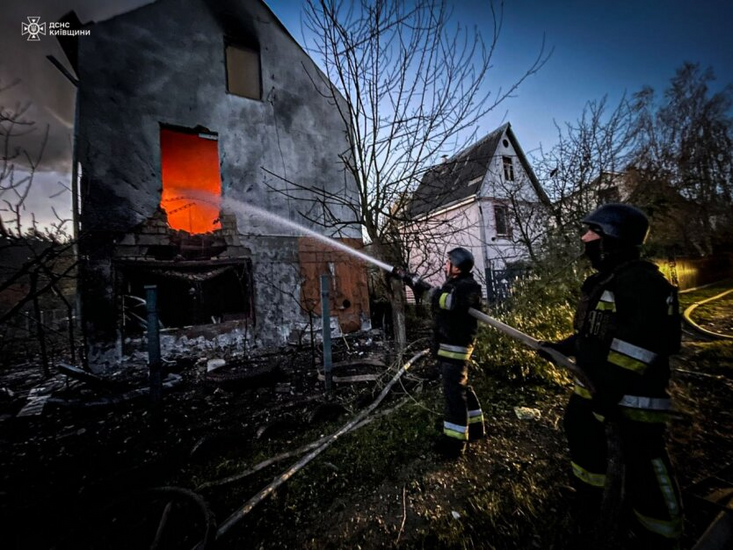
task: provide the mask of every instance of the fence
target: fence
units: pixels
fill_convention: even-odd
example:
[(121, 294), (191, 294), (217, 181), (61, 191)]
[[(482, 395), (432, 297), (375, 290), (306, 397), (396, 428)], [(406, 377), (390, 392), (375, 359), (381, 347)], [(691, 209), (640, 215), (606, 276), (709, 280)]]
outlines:
[(507, 268), (505, 269), (486, 269), (485, 275), (486, 279), (486, 296), (488, 303), (492, 304), (501, 302), (507, 299), (511, 294), (512, 287), (517, 281), (529, 276), (530, 270), (526, 268)]
[(674, 284), (678, 286), (680, 290), (684, 290), (701, 286), (721, 280), (733, 277), (733, 254), (722, 254), (698, 258), (684, 258), (654, 259), (654, 263), (659, 267), (661, 272)]
[[(53, 332), (63, 332), (65, 335), (68, 328), (69, 318), (67, 309), (53, 309), (40, 311), (40, 318), (36, 319), (33, 311), (22, 311), (18, 313), (12, 318), (5, 322), (4, 331), (4, 337), (9, 338), (19, 339), (28, 338), (36, 338), (37, 332), (37, 324), (40, 324), (45, 330)], [(77, 327), (77, 318), (75, 312), (72, 313), (71, 322)]]

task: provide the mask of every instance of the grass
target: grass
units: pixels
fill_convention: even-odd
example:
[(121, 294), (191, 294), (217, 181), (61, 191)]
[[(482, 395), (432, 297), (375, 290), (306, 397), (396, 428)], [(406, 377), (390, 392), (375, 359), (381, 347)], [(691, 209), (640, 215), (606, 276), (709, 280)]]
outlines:
[[(427, 385), (423, 391), (413, 391), (412, 399), (397, 411), (339, 439), (336, 443), (292, 479), (242, 523), (235, 536), (250, 546), (321, 548), (395, 547), (406, 548), (566, 548), (571, 523), (560, 489), (567, 481), (567, 457), (559, 420), (568, 376), (496, 330), (482, 325), (469, 378), (483, 404), (490, 436), (471, 454), (457, 463), (441, 463), (430, 449), (443, 406), (439, 384)], [(571, 283), (558, 285), (529, 281), (504, 309), (487, 312), (537, 338), (556, 340), (570, 333), (574, 302)], [(231, 461), (219, 467), (226, 473), (335, 431), (348, 420), (342, 420), (303, 430), (287, 442), (271, 442), (247, 460)], [(686, 356), (709, 372), (733, 369), (733, 342), (696, 342), (686, 344)], [(246, 485), (230, 492), (217, 503), (218, 510), (232, 510), (297, 459), (290, 459), (255, 476)], [(681, 302), (688, 305), (731, 288), (729, 283), (681, 295)], [(541, 407), (544, 416), (540, 422), (518, 421), (511, 410), (516, 406)], [(385, 402), (379, 409), (391, 407)]]
[[(460, 462), (442, 463), (431, 449), (440, 422), (443, 400), (440, 384), (434, 383), (419, 391), (414, 388), (408, 402), (392, 413), (342, 437), (242, 521), (229, 541), (235, 545), (245, 537), (248, 545), (271, 547), (276, 532), (277, 548), (300, 543), (304, 548), (355, 547), (392, 547), (399, 535), (405, 497), (409, 504), (409, 522), (399, 548), (508, 548), (531, 547), (557, 518), (549, 510), (557, 496), (551, 492), (557, 481), (558, 462), (527, 459), (533, 453), (517, 448), (517, 441), (536, 441), (536, 435), (514, 431), (535, 428), (533, 423), (517, 421), (512, 407), (557, 401), (559, 396), (546, 385), (509, 388), (489, 371), (473, 367), (469, 378), (483, 402), (491, 436)], [(260, 445), (247, 456), (228, 455), (188, 473), (198, 482), (243, 470), (264, 458), (337, 431), (349, 419), (343, 419), (300, 431), (295, 438)], [(259, 473), (244, 482), (206, 493), (220, 521), (298, 459), (292, 458)], [(323, 521), (332, 529), (343, 529), (344, 533), (330, 533), (330, 539), (313, 527)], [(551, 429), (540, 436), (561, 440), (560, 431)], [(377, 410), (389, 408), (402, 396), (394, 395)], [(309, 543), (298, 536), (299, 529), (314, 537)], [(343, 527), (334, 517), (329, 523), (324, 514), (343, 516)], [(458, 512), (460, 520), (453, 518), (452, 511)]]
[[(723, 297), (701, 305), (695, 308), (690, 315), (690, 319), (695, 323), (706, 328), (711, 329), (715, 332), (729, 333), (725, 326), (730, 326), (731, 311), (733, 311), (733, 292)], [(692, 292), (680, 294), (680, 307), (682, 313), (692, 305), (713, 297), (733, 288), (733, 280), (726, 280), (709, 287)], [(716, 327), (715, 323), (722, 320), (724, 324), (722, 327)]]
[(703, 288), (690, 292), (683, 292), (679, 294), (679, 298), (680, 306), (683, 310), (693, 304), (714, 296), (732, 288), (733, 288), (733, 282), (732, 278), (727, 280), (718, 282), (708, 287)]

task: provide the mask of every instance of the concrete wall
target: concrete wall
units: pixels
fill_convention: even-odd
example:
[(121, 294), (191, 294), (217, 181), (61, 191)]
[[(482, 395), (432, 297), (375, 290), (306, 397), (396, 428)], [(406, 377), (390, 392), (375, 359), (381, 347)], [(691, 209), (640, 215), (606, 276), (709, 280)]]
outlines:
[[(145, 254), (140, 233), (164, 241), (171, 236), (162, 229), (149, 230), (153, 219), (160, 214), (161, 183), (160, 124), (188, 128), (202, 127), (217, 134), (223, 196), (251, 203), (285, 218), (304, 223), (299, 211), (312, 209), (314, 202), (290, 199), (272, 190), (284, 190), (287, 184), (263, 169), (304, 186), (322, 188), (342, 196), (356, 196), (355, 184), (344, 175), (337, 155), (346, 149), (345, 126), (333, 105), (313, 89), (318, 72), (313, 63), (260, 0), (233, 2), (209, 0), (161, 0), (91, 27), (91, 35), (79, 41), (79, 106), (78, 151), (83, 170), (81, 197), (82, 250), (87, 260), (82, 279), (84, 311), (93, 348), (90, 352), (108, 363), (121, 352), (102, 357), (110, 341), (119, 340), (117, 302), (114, 290), (115, 259)], [(256, 341), (272, 344), (279, 343), (288, 323), (300, 318), (298, 305), (278, 297), (272, 286), (295, 284), (297, 240), (294, 230), (261, 222), (224, 208), (223, 214), (233, 220), (220, 236), (229, 246), (219, 257), (251, 257), (255, 274)], [(259, 44), (262, 73), (262, 101), (226, 93), (225, 33), (248, 36)], [(341, 233), (346, 237), (361, 237), (357, 227)]]

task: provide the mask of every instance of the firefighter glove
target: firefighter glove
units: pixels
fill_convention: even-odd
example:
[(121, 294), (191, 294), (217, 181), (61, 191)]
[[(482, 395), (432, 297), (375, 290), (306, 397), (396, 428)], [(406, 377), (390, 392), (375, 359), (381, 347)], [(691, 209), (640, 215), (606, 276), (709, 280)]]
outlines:
[(421, 295), (432, 287), (422, 280), (417, 274), (408, 272), (406, 269), (399, 267), (394, 267), (392, 273), (396, 276), (401, 279), (404, 283), (412, 289), (417, 299)]

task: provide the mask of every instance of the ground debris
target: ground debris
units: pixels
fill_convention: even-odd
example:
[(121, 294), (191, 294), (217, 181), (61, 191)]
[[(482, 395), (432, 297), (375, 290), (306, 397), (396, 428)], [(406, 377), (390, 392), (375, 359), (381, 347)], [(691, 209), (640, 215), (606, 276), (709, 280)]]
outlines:
[(538, 409), (527, 407), (514, 407), (514, 412), (517, 418), (521, 420), (539, 420), (542, 415), (540, 410)]

